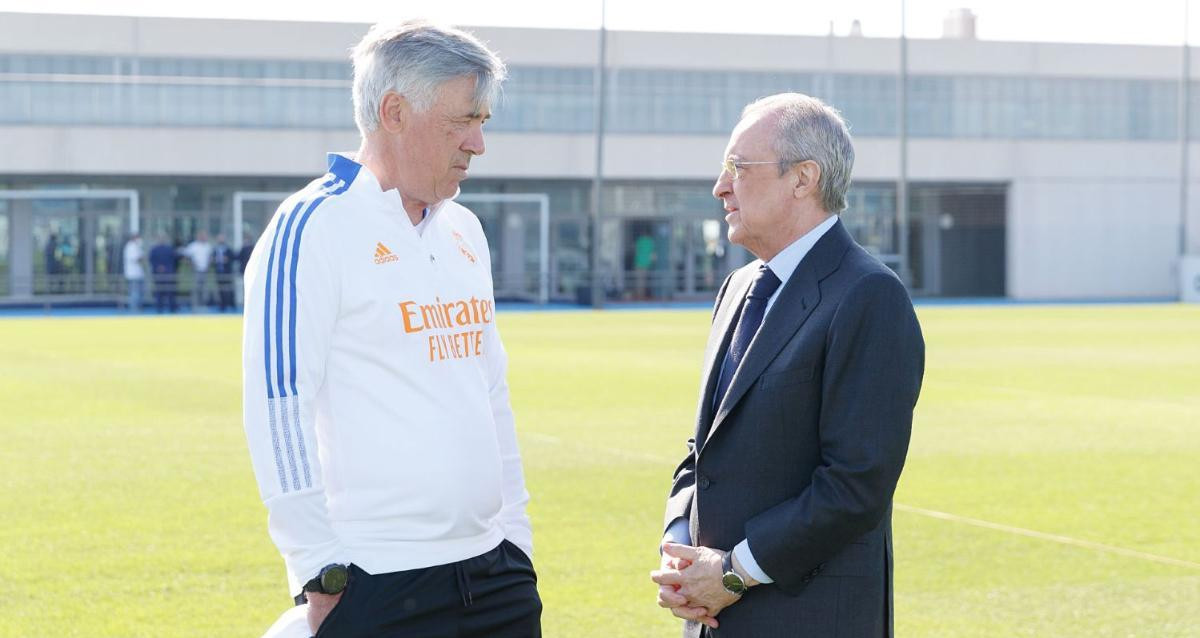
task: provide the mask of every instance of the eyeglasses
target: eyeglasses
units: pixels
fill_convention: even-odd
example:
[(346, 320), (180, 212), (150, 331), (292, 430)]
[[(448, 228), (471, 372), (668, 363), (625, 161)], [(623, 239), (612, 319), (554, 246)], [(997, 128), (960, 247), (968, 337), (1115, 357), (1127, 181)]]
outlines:
[(740, 169), (749, 165), (778, 164), (778, 161), (745, 161), (735, 160), (731, 158), (727, 158), (721, 162), (722, 174), (729, 173), (735, 181), (740, 178)]

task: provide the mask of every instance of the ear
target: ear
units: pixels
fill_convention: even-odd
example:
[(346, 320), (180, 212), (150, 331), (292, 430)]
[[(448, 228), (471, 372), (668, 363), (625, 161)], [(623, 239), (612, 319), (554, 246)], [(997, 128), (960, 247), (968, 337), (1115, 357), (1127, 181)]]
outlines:
[(397, 93), (389, 91), (384, 96), (380, 104), (379, 113), (380, 128), (390, 133), (394, 134), (402, 132), (407, 123), (411, 110), (411, 106), (407, 99)]
[(792, 170), (793, 188), (793, 195), (798, 199), (802, 199), (813, 193), (818, 189), (820, 180), (821, 172), (820, 166), (814, 160), (805, 160), (793, 166)]

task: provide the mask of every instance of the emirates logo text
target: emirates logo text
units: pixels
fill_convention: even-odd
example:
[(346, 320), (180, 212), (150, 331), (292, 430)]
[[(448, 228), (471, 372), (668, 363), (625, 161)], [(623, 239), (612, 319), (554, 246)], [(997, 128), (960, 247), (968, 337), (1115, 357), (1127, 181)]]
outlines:
[(494, 321), (494, 301), (475, 298), (443, 302), (435, 296), (435, 303), (421, 304), (414, 301), (405, 301), (398, 304), (403, 316), (404, 331), (407, 335), (427, 331), (429, 362), (452, 359), (461, 359), (484, 355), (483, 340), (483, 326)]

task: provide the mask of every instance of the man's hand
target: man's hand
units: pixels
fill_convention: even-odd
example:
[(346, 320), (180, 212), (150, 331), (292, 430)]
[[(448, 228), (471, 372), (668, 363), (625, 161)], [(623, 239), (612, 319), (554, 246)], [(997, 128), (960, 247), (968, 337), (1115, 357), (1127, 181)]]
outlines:
[[(686, 598), (678, 592), (678, 586), (659, 584), (658, 605), (671, 611), (676, 617), (686, 620), (701, 622), (713, 628), (717, 628), (717, 621), (709, 616), (706, 608), (691, 606)], [(678, 571), (686, 568), (691, 564), (689, 560), (673, 557), (664, 551), (659, 570), (651, 573), (652, 577), (657, 573), (671, 571)]]
[(675, 594), (684, 598), (691, 609), (702, 608), (707, 612), (706, 617), (712, 623), (696, 618), (713, 628), (717, 626), (715, 618), (724, 608), (738, 601), (740, 597), (727, 591), (722, 584), (724, 553), (714, 549), (667, 543), (663, 545), (664, 561), (668, 556), (680, 560), (683, 567), (657, 570), (651, 574), (653, 580), (661, 586), (669, 586), (675, 589)]
[(325, 594), (313, 592), (305, 592), (308, 601), (307, 608), (307, 622), (314, 636), (325, 619), (338, 603), (344, 591), (337, 594)]

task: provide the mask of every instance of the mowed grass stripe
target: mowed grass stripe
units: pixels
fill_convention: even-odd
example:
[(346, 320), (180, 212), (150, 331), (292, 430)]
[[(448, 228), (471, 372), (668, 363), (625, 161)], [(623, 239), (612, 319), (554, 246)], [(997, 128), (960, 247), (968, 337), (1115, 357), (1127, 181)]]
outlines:
[[(965, 524), (1001, 532), (1012, 534), (1139, 559), (1192, 569), (1200, 569), (1200, 563), (1133, 550), (1126, 548), (1001, 524), (913, 506), (897, 502), (893, 504), (895, 510), (955, 523)], [(618, 448), (589, 447), (588, 450), (603, 457), (611, 457), (631, 462), (649, 462), (660, 466), (677, 463), (683, 459), (670, 459), (664, 456), (640, 453)], [(524, 438), (551, 445), (571, 445), (559, 437), (535, 433), (527, 433)]]
[(894, 507), (898, 510), (947, 521), (966, 524), (1011, 534), (1015, 534), (1048, 541), (1111, 553), (1144, 560), (1193, 569), (1200, 569), (1200, 563), (1196, 563), (1124, 548), (1026, 529), (960, 516), (953, 514), (914, 507), (897, 502)]

